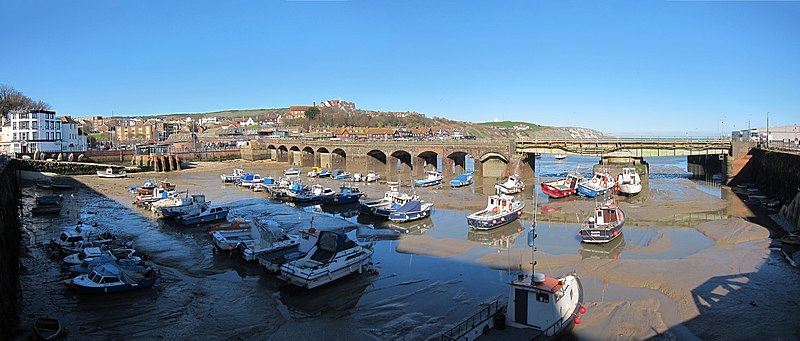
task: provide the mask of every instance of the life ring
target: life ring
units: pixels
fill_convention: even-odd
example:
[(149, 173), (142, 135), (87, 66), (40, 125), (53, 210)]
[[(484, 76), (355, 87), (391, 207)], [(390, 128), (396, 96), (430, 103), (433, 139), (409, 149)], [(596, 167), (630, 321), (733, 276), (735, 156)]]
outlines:
[(597, 178), (593, 178), (592, 181), (592, 183), (597, 183)]
[(492, 224), (496, 224), (497, 222), (497, 220), (494, 220), (493, 219)]

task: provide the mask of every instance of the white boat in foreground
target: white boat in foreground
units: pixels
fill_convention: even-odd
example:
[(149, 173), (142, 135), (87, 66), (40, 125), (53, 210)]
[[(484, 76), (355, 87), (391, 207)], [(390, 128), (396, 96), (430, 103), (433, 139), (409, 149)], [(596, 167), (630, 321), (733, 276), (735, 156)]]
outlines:
[(110, 167), (103, 171), (98, 171), (96, 172), (98, 177), (103, 178), (125, 178), (127, 173), (123, 170), (116, 172), (111, 168)]
[(299, 236), (273, 231), (269, 228), (253, 224), (251, 229), (217, 230), (211, 232), (214, 244), (220, 251), (237, 251), (242, 258), (247, 261), (254, 261), (258, 255), (265, 253), (269, 253), (291, 249), (296, 252), (299, 245)]
[(355, 272), (361, 273), (366, 270), (370, 270), (371, 262), (371, 257), (374, 252), (372, 248), (359, 245), (348, 238), (346, 234), (330, 231), (321, 231), (316, 243), (304, 257), (282, 265), (278, 277), (292, 285), (309, 289), (315, 288), (335, 281)]

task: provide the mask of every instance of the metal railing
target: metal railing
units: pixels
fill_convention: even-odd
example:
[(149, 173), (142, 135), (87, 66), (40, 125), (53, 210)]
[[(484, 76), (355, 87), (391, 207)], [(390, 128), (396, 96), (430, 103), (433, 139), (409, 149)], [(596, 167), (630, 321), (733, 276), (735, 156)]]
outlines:
[(790, 152), (795, 153), (800, 153), (800, 144), (794, 142), (774, 141), (770, 141), (768, 144), (766, 143), (761, 144), (761, 148)]
[(505, 307), (500, 304), (502, 303), (500, 299), (496, 299), (478, 312), (460, 323), (446, 332), (442, 334), (440, 340), (457, 340), (466, 334), (471, 330), (477, 326), (492, 318)]

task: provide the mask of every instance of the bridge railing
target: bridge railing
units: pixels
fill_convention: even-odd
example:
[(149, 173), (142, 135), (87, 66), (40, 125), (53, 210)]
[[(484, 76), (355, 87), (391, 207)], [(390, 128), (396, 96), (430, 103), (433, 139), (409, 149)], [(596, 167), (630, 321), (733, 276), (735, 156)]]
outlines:
[(673, 143), (677, 142), (700, 143), (727, 143), (731, 140), (717, 137), (687, 137), (674, 136), (670, 137), (613, 137), (591, 138), (548, 139), (542, 138), (520, 138), (515, 140), (518, 142), (538, 142), (559, 143), (557, 142), (574, 143), (579, 142), (590, 143), (594, 142), (601, 143), (613, 143), (618, 142), (622, 143), (645, 142), (658, 142)]

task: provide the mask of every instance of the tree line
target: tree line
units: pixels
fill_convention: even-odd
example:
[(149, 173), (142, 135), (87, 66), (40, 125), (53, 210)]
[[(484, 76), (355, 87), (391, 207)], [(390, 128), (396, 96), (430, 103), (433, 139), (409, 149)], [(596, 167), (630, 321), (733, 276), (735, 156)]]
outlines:
[(4, 120), (8, 119), (8, 115), (11, 111), (22, 110), (50, 110), (51, 106), (47, 103), (41, 100), (35, 100), (28, 97), (18, 90), (6, 84), (0, 84), (0, 117)]

